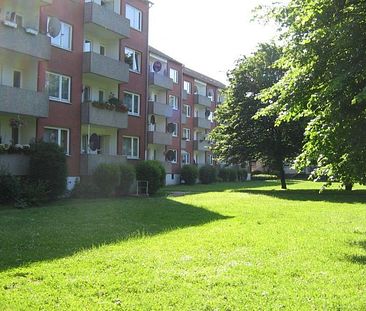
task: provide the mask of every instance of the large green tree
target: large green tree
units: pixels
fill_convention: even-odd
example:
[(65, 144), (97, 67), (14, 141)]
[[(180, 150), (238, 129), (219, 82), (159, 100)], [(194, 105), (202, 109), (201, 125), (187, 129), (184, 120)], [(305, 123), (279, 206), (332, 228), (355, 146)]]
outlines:
[(299, 154), (302, 145), (303, 129), (299, 121), (290, 122), (275, 126), (277, 114), (262, 116), (254, 119), (255, 114), (266, 105), (256, 97), (262, 90), (271, 86), (280, 80), (284, 72), (271, 66), (280, 58), (281, 50), (272, 44), (262, 44), (256, 52), (250, 57), (245, 57), (238, 61), (236, 66), (229, 74), (230, 85), (226, 91), (226, 101), (218, 107), (216, 114), (218, 125), (211, 133), (211, 138), (214, 142), (213, 150), (219, 159), (228, 163), (241, 164), (250, 160), (259, 159), (273, 169), (278, 171), (280, 175), (283, 189), (286, 189), (286, 184), (284, 170), (284, 162), (293, 158)]
[(307, 125), (303, 150), (297, 161), (300, 168), (310, 165), (318, 166), (314, 176), (327, 176), (329, 180), (340, 180), (349, 190), (355, 182), (366, 184), (366, 0), (290, 0), (289, 5), (272, 10), (270, 14), (279, 24), (282, 29), (281, 37), (284, 49), (278, 64), (286, 73), (281, 80), (263, 93), (261, 99), (272, 104), (263, 111), (270, 115), (275, 111), (280, 114), (279, 122), (307, 117), (309, 121)]

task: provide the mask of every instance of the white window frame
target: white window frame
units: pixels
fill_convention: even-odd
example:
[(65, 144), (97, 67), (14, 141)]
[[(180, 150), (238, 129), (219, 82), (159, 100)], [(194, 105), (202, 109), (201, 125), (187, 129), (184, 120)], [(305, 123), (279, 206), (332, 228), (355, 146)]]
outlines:
[(178, 84), (178, 71), (176, 69), (172, 68), (170, 68), (169, 71), (169, 75), (171, 79), (172, 79), (175, 84)]
[[(64, 75), (59, 74), (51, 72), (46, 72), (46, 79), (47, 89), (49, 81), (48, 76), (51, 75), (58, 76), (59, 78), (59, 97), (57, 97), (49, 96), (49, 99), (53, 101), (56, 101), (66, 103), (71, 103), (71, 77)], [(68, 100), (62, 99), (61, 93), (62, 95), (62, 78), (67, 78), (68, 80)]]
[[(129, 48), (130, 47), (125, 47), (125, 54), (126, 56), (127, 52), (131, 53), (134, 55), (132, 56), (133, 62), (132, 67), (134, 68), (129, 68), (129, 71), (136, 73), (141, 73), (142, 61), (142, 53), (133, 49)], [(136, 55), (140, 56), (137, 58), (138, 60), (136, 63)], [(135, 68), (137, 69), (134, 69)]]
[(182, 154), (182, 164), (185, 165), (189, 165), (191, 162), (191, 157), (189, 152), (183, 151)]
[(173, 151), (175, 154), (175, 160), (169, 161), (168, 162), (175, 164), (177, 163), (178, 157), (177, 149), (170, 149), (167, 151)]
[(174, 137), (178, 137), (179, 127), (178, 123), (174, 123), (176, 122), (172, 123), (174, 124), (175, 128), (173, 132), (172, 133), (173, 138)]
[(61, 131), (66, 131), (67, 133), (67, 152), (64, 154), (69, 155), (70, 155), (70, 130), (66, 128), (51, 127), (47, 126), (43, 128), (45, 129), (44, 130), (48, 129), (51, 130), (57, 130), (58, 132), (58, 140), (57, 144), (61, 147)]
[(183, 128), (183, 138), (186, 138), (186, 141), (190, 141), (191, 139), (191, 130), (188, 128)]
[[(178, 110), (179, 108), (178, 97), (173, 95), (169, 95), (169, 105), (174, 109), (172, 110)], [(171, 102), (170, 98), (171, 100), (171, 98), (175, 98), (174, 102), (172, 104)]]
[[(72, 51), (73, 31), (73, 26), (67, 23), (61, 21), (61, 29), (59, 35), (54, 38), (48, 33), (47, 34), (51, 39), (51, 45), (65, 50)], [(66, 28), (68, 28), (70, 32), (69, 35), (69, 42), (67, 42), (67, 46), (65, 46), (63, 40), (62, 40)], [(50, 17), (48, 17), (47, 22), (47, 33), (48, 31), (48, 24), (49, 26)], [(59, 38), (60, 43), (56, 42), (57, 38)]]
[(191, 117), (191, 114), (192, 110), (190, 105), (188, 105), (184, 104), (183, 107), (184, 109), (183, 110), (186, 117)]
[[(85, 38), (84, 40), (83, 47), (83, 52), (92, 52), (93, 50), (93, 45), (91, 40)], [(89, 49), (86, 49), (87, 44), (89, 44)], [(89, 43), (86, 43), (87, 42)]]
[[(133, 6), (126, 4), (126, 6), (125, 17), (130, 20), (130, 26), (131, 28), (136, 30), (142, 32), (143, 16), (142, 11)], [(133, 13), (133, 16), (128, 17), (128, 10)]]
[(191, 82), (187, 81), (184, 81), (184, 90), (188, 93), (186, 94), (191, 94)]
[[(127, 94), (132, 95), (132, 112), (128, 111), (128, 115), (136, 116), (140, 116), (140, 110), (141, 96), (138, 94), (126, 91), (124, 93), (124, 97), (126, 93)], [(135, 113), (134, 112), (134, 108), (133, 110), (134, 106), (133, 108), (135, 101), (135, 97), (139, 98), (138, 99), (138, 104), (137, 111), (139, 112)]]
[[(139, 137), (131, 136), (123, 136), (122, 140), (123, 139), (131, 139), (131, 153), (132, 155), (128, 155), (124, 153), (123, 146), (123, 140), (122, 143), (122, 155), (126, 156), (128, 160), (129, 159), (139, 159), (140, 149), (139, 141)], [(133, 145), (133, 140), (137, 140), (137, 149), (136, 156), (133, 155), (134, 153)]]

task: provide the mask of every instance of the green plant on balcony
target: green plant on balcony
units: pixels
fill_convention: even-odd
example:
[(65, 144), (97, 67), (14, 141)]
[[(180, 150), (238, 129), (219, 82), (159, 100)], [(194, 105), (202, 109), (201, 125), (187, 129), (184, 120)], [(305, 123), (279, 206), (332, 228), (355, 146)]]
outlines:
[(24, 145), (18, 144), (14, 145), (10, 144), (0, 144), (0, 155), (3, 154), (22, 154), (29, 155), (30, 153), (30, 145)]
[(124, 113), (128, 112), (128, 107), (121, 101), (117, 98), (113, 96), (110, 96), (108, 100), (109, 101), (104, 102), (96, 101), (92, 101), (91, 104), (95, 107), (99, 109), (103, 109), (107, 110), (120, 112)]

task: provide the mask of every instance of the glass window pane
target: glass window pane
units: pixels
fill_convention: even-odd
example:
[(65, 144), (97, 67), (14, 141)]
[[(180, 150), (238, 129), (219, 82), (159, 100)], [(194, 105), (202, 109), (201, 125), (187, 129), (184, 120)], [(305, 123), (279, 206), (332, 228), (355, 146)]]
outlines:
[(134, 97), (134, 108), (133, 110), (134, 114), (139, 114), (139, 97), (140, 96), (136, 95)]
[(43, 140), (46, 142), (50, 143), (54, 143), (58, 144), (58, 130), (56, 129), (45, 129), (44, 131)]
[(132, 110), (132, 94), (126, 93), (124, 95), (124, 103), (128, 108), (128, 112), (130, 112), (131, 114)]
[(47, 81), (48, 79), (48, 88), (49, 96), (55, 98), (59, 98), (59, 76), (52, 74), (48, 74)]
[(133, 139), (133, 152), (132, 156), (137, 158), (138, 156), (138, 139), (134, 138), (136, 139)]
[(60, 145), (63, 149), (64, 153), (67, 154), (68, 152), (68, 131), (64, 130), (61, 130)]
[(70, 101), (68, 100), (70, 100), (69, 95), (69, 85), (70, 79), (66, 77), (62, 77), (62, 93), (61, 98), (64, 100)]
[(126, 156), (131, 156), (131, 138), (123, 138), (123, 149), (122, 154)]
[(62, 42), (61, 46), (66, 49), (70, 49), (71, 47), (70, 41), (71, 37), (71, 28), (70, 26), (63, 23), (62, 24), (62, 29), (61, 34), (62, 32), (62, 36), (61, 38)]

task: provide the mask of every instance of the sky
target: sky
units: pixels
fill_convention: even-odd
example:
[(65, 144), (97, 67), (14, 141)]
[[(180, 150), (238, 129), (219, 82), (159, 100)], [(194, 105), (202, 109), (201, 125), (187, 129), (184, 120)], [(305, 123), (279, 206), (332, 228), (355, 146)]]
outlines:
[(275, 35), (275, 25), (264, 25), (257, 22), (251, 22), (253, 15), (252, 10), (259, 4), (266, 5), (271, 4), (274, 0), (151, 0), (155, 4), (150, 8), (149, 39), (149, 44), (179, 61), (187, 67), (227, 84), (227, 71), (234, 68), (235, 63), (242, 55), (248, 55), (254, 51), (258, 43), (270, 41)]

